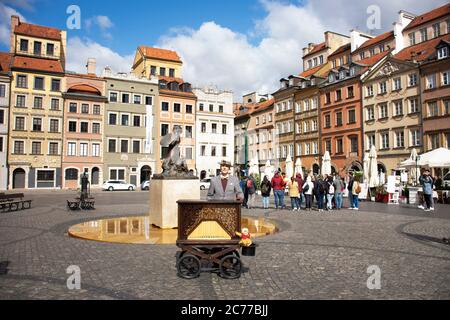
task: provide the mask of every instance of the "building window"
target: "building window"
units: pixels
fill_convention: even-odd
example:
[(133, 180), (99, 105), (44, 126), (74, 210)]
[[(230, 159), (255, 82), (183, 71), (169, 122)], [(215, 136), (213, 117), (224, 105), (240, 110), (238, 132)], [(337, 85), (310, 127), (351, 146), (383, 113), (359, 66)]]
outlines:
[(435, 117), (439, 116), (439, 113), (438, 106), (437, 102), (432, 102), (428, 104), (428, 116), (431, 117)]
[(342, 94), (340, 89), (336, 91), (336, 101), (338, 101), (342, 100)]
[(167, 102), (162, 102), (161, 105), (161, 110), (164, 111), (169, 111), (169, 103)]
[(439, 134), (431, 134), (430, 136), (429, 134), (431, 149), (434, 150), (440, 148), (440, 143)]
[(415, 113), (419, 112), (419, 103), (418, 98), (411, 98), (409, 99), (410, 109), (410, 113)]
[(33, 125), (32, 130), (36, 132), (42, 132), (42, 119), (40, 118), (33, 118)]
[(122, 93), (122, 103), (130, 103), (130, 94), (126, 93)]
[(427, 37), (427, 29), (425, 28), (421, 29), (420, 32), (421, 42), (424, 42), (428, 40)]
[(100, 105), (94, 105), (93, 108), (93, 114), (96, 115), (100, 115), (101, 111), (101, 109)]
[(39, 55), (39, 57), (42, 53), (42, 43), (38, 41), (34, 41), (33, 51), (34, 55)]
[(202, 145), (200, 148), (200, 155), (202, 156), (206, 156), (206, 146)]
[(433, 27), (433, 37), (436, 38), (440, 36), (440, 24), (438, 23), (434, 24), (433, 23), (432, 29)]
[(340, 139), (336, 139), (336, 153), (338, 154), (342, 154), (343, 152), (343, 142), (342, 138), (338, 138)]
[(147, 106), (153, 105), (153, 97), (151, 96), (145, 96), (145, 105), (149, 105)]
[(337, 112), (336, 115), (336, 126), (339, 127), (343, 125), (343, 121), (342, 112)]
[(370, 97), (374, 95), (373, 86), (374, 85), (370, 85), (366, 87), (367, 91), (367, 97)]
[(93, 123), (92, 126), (92, 133), (95, 134), (100, 134), (100, 123)]
[(326, 102), (324, 103), (329, 104), (331, 103), (331, 93), (327, 92), (329, 93), (326, 93)]
[(41, 142), (32, 142), (32, 150), (31, 154), (34, 155), (41, 155)]
[(216, 146), (212, 146), (211, 149), (211, 156), (214, 157), (216, 156)]
[(116, 151), (116, 140), (110, 139), (108, 142), (108, 152), (111, 153), (115, 153)]
[(367, 143), (368, 141), (367, 146), (368, 146), (367, 150), (369, 150), (373, 147), (371, 146), (375, 146), (375, 135), (373, 134), (369, 134), (371, 135), (367, 135)]
[(43, 98), (41, 97), (34, 97), (34, 103), (33, 108), (36, 109), (43, 109)]
[(121, 125), (124, 126), (129, 126), (129, 115), (125, 114), (122, 114), (121, 117)]
[(77, 130), (77, 122), (75, 121), (69, 121), (69, 126), (68, 124), (69, 130), (69, 132), (76, 132)]
[(442, 85), (445, 86), (450, 84), (450, 71), (446, 71), (442, 73)]
[(179, 113), (181, 112), (181, 104), (177, 103), (174, 103), (174, 112)]
[(450, 100), (444, 100), (444, 115), (449, 115), (450, 113)]
[(193, 135), (192, 134), (193, 129), (192, 126), (186, 126), (185, 129), (185, 133), (186, 131), (185, 136), (186, 138), (191, 139)]
[(350, 137), (350, 152), (353, 153), (358, 153), (358, 137), (354, 136), (355, 137)]
[(19, 75), (17, 76), (16, 87), (19, 88), (25, 88), (29, 87), (27, 85), (27, 76), (25, 75)]
[(118, 94), (115, 92), (110, 92), (109, 98), (109, 102), (118, 102)]
[(124, 180), (125, 178), (125, 170), (123, 169), (110, 169), (110, 180)]
[(202, 133), (206, 133), (206, 123), (202, 122), (201, 125), (201, 131)]
[(166, 136), (169, 132), (169, 125), (167, 124), (161, 124), (161, 137), (162, 137)]
[(67, 155), (70, 156), (76, 156), (76, 143), (72, 142), (69, 142), (68, 144), (68, 148)]
[(48, 43), (47, 42), (46, 49), (47, 56), (54, 56), (54, 44)]
[(69, 106), (69, 112), (72, 113), (77, 113), (77, 104), (75, 103), (70, 103)]
[(228, 125), (224, 124), (222, 126), (222, 134), (226, 135), (227, 133), (227, 126)]
[(382, 133), (380, 136), (381, 144), (381, 149), (389, 149), (389, 134), (387, 131), (386, 133)]
[(395, 134), (395, 147), (398, 148), (404, 148), (404, 132), (402, 131), (396, 131)]
[(438, 49), (438, 60), (443, 59), (448, 57), (448, 47), (443, 47)]
[(140, 127), (141, 121), (141, 117), (138, 115), (134, 115), (133, 118), (133, 126), (136, 127)]
[(5, 111), (4, 109), (0, 109), (0, 124), (4, 124), (5, 122)]
[(191, 105), (186, 105), (186, 114), (192, 114), (193, 112), (193, 106)]
[(415, 36), (415, 32), (410, 33), (408, 34), (409, 40), (409, 46), (412, 46), (416, 44)]
[(133, 98), (133, 103), (136, 104), (140, 105), (142, 102), (142, 96), (138, 95), (134, 95)]
[(51, 110), (56, 111), (60, 110), (59, 109), (59, 105), (60, 101), (61, 100), (52, 98), (51, 101)]
[(205, 104), (201, 103), (199, 105), (199, 111), (204, 111), (204, 105)]
[(379, 89), (380, 87), (379, 93), (381, 94), (385, 94), (387, 91), (387, 85), (386, 81), (379, 83)]
[(150, 69), (150, 73), (152, 76), (156, 76), (156, 69), (157, 71), (156, 66), (151, 66)]
[(81, 122), (80, 125), (80, 132), (83, 133), (88, 133), (88, 122)]
[(140, 153), (140, 141), (133, 141), (133, 153), (138, 154)]
[(324, 120), (325, 124), (325, 128), (331, 128), (331, 117), (328, 113), (326, 116), (325, 114)]
[(54, 180), (55, 173), (54, 171), (46, 170), (38, 170), (37, 173), (37, 181), (40, 182), (53, 182)]
[(166, 76), (166, 68), (162, 67), (160, 67), (160, 75), (162, 76)]
[(27, 52), (28, 52), (28, 42), (29, 44), (28, 40), (24, 39), (21, 39), (20, 42), (20, 51)]
[(433, 75), (428, 75), (427, 78), (427, 84), (426, 89), (434, 89), (436, 86), (436, 78), (435, 74), (431, 74)]
[(354, 96), (354, 88), (355, 87), (351, 86), (347, 88), (347, 98), (353, 98)]
[(356, 123), (356, 110), (354, 109), (348, 111), (348, 124), (352, 124)]
[(417, 85), (417, 74), (415, 73), (408, 75), (409, 81), (409, 87), (412, 87)]
[(59, 120), (57, 119), (50, 119), (50, 131), (51, 133), (55, 133), (59, 132)]
[(327, 151), (331, 154), (332, 152), (331, 148), (332, 144), (331, 139), (327, 139), (325, 142), (325, 151)]
[(51, 91), (56, 92), (60, 92), (60, 86), (61, 80), (57, 79), (52, 79), (51, 82)]
[(375, 118), (374, 106), (371, 106), (367, 107), (367, 120), (374, 120)]
[(14, 154), (22, 155), (25, 154), (24, 147), (24, 141), (14, 141)]
[(395, 91), (401, 90), (401, 78), (396, 78), (393, 80), (394, 90)]
[(175, 77), (175, 70), (172, 68), (170, 68), (169, 71), (169, 77)]
[(421, 144), (421, 133), (419, 129), (414, 129), (410, 131), (411, 135), (411, 146), (420, 146)]
[(384, 103), (379, 106), (380, 115), (379, 118), (382, 119), (388, 118), (388, 108), (387, 103)]
[(365, 57), (365, 53), (363, 50), (361, 53), (360, 51), (359, 57), (360, 55), (360, 60), (363, 60)]
[(394, 104), (394, 115), (397, 116), (402, 116), (403, 114), (403, 105), (402, 101), (395, 101)]
[(211, 127), (212, 129), (212, 133), (215, 134), (217, 133), (217, 124), (216, 123), (212, 123)]
[(76, 169), (70, 168), (72, 169), (66, 169), (65, 172), (65, 180), (68, 181), (77, 181), (78, 179), (78, 170)]
[(83, 157), (87, 157), (88, 155), (88, 144), (86, 143), (80, 143), (80, 156)]
[(100, 155), (100, 144), (92, 144), (92, 156), (95, 157), (99, 157)]
[(185, 150), (185, 159), (188, 160), (192, 160), (193, 158), (193, 148), (191, 147), (186, 147)]
[(0, 84), (0, 97), (2, 97), (2, 98), (6, 96), (6, 85), (2, 84)]
[(18, 131), (24, 131), (25, 129), (25, 118), (23, 117), (16, 117), (15, 122), (15, 130)]
[(34, 89), (37, 90), (44, 90), (44, 78), (42, 77), (35, 77), (34, 80)]
[(209, 106), (209, 112), (214, 112), (214, 107), (211, 103)]
[(81, 107), (81, 113), (86, 114), (90, 113), (89, 112), (89, 105), (87, 104), (82, 104)]

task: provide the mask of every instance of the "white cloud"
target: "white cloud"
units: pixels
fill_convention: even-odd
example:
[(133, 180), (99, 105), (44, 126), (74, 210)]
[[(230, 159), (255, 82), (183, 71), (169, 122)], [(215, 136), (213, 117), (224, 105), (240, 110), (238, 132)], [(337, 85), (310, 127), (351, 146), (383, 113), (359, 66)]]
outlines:
[(9, 48), (10, 44), (10, 27), (11, 15), (17, 15), (20, 17), (21, 21), (26, 21), (26, 19), (14, 9), (5, 5), (2, 3), (0, 3), (0, 43), (4, 44), (5, 45)]
[(94, 24), (100, 28), (100, 29), (102, 36), (107, 39), (110, 40), (113, 38), (112, 34), (107, 30), (111, 28), (115, 25), (113, 23), (108, 16), (104, 16), (100, 15), (99, 16), (95, 16), (87, 19), (85, 21), (85, 25), (88, 30), (90, 30)]
[(34, 9), (34, 4), (35, 0), (2, 0), (3, 3), (10, 5), (14, 7), (19, 7), (19, 8), (33, 11)]
[(82, 39), (78, 37), (74, 37), (68, 39), (67, 60), (66, 70), (82, 73), (86, 73), (86, 65), (88, 58), (96, 58), (97, 62), (97, 73), (99, 76), (102, 72), (104, 67), (109, 66), (116, 72), (129, 72), (134, 58), (134, 54), (123, 56), (104, 46), (90, 39)]

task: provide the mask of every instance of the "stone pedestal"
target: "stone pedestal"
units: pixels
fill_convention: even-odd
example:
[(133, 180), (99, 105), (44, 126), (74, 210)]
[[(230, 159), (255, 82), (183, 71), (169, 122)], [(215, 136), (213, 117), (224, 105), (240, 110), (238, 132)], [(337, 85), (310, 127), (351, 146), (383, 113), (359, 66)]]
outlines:
[(162, 229), (170, 229), (178, 227), (178, 200), (200, 200), (200, 181), (197, 179), (179, 180), (165, 179), (158, 180), (154, 179), (151, 181), (150, 192), (150, 223)]

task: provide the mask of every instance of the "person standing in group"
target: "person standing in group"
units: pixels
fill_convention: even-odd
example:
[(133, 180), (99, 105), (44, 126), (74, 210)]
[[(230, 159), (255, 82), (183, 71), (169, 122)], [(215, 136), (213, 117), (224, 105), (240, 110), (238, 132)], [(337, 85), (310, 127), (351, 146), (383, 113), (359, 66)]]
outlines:
[(332, 202), (334, 197), (335, 191), (335, 189), (333, 183), (333, 176), (329, 175), (325, 181), (327, 194), (326, 193), (327, 201), (327, 209), (328, 211), (332, 211), (333, 209), (333, 204)]
[(325, 188), (325, 184), (321, 176), (317, 176), (315, 180), (314, 187), (315, 194), (317, 202), (318, 211), (323, 213), (324, 199), (326, 191)]
[(257, 185), (255, 178), (254, 179), (253, 174), (251, 174), (248, 178), (246, 184), (248, 191), (248, 197), (247, 208), (249, 209), (254, 208), (255, 204), (256, 195)]
[(282, 176), (280, 175), (279, 171), (277, 171), (271, 182), (274, 194), (275, 201), (275, 205), (276, 209), (280, 208), (283, 209), (285, 208), (284, 199), (285, 191), (285, 187), (286, 185), (284, 181)]
[(432, 177), (430, 176), (430, 172), (427, 168), (423, 173), (423, 174), (419, 179), (420, 184), (422, 185), (424, 199), (425, 197), (426, 206), (424, 210), (427, 212), (432, 211), (434, 210), (433, 201), (433, 186), (434, 182)]
[(343, 196), (343, 192), (345, 187), (344, 183), (341, 178), (339, 174), (336, 174), (336, 177), (333, 183), (335, 195), (336, 209), (339, 210), (342, 208)]
[(272, 188), (271, 182), (269, 180), (267, 176), (265, 176), (262, 182), (260, 187), (263, 201), (263, 205), (264, 209), (268, 209), (269, 207), (269, 203), (270, 195)]
[(291, 205), (292, 211), (300, 210), (299, 197), (300, 192), (299, 190), (299, 186), (297, 182), (296, 178), (292, 177), (288, 184), (289, 196), (291, 199)]
[(361, 193), (361, 189), (360, 182), (357, 180), (359, 179), (354, 178), (353, 180), (352, 189), (351, 194), (352, 192), (353, 206), (352, 210), (358, 211), (359, 209), (359, 194)]
[(302, 206), (304, 196), (302, 192), (301, 193), (301, 189), (304, 183), (302, 177), (303, 176), (299, 173), (297, 173), (295, 178), (299, 187), (299, 194), (298, 199), (299, 209), (297, 210), (301, 210), (301, 204)]
[(348, 184), (347, 184), (349, 203), (349, 208), (351, 211), (354, 207), (353, 194), (353, 185), (354, 181), (353, 174), (354, 173), (350, 172), (348, 174)]
[(308, 211), (311, 211), (312, 203), (312, 199), (314, 192), (314, 184), (313, 184), (311, 176), (308, 176), (302, 188), (302, 192), (304, 193), (305, 197), (305, 201), (306, 207), (304, 208)]

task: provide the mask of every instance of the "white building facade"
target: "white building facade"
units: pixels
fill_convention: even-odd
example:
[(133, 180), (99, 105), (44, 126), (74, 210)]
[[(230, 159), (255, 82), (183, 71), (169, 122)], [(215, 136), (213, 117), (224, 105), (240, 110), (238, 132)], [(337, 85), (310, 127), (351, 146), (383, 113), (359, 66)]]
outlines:
[[(1, 61), (0, 62), (1, 66), (0, 67), (0, 190), (7, 190), (8, 178), (7, 153), (8, 149), (8, 127), (9, 123), (8, 118), (9, 118), (10, 90), (10, 76), (6, 67), (8, 61), (9, 64), (9, 59), (4, 57), (0, 56)], [(6, 53), (1, 55), (6, 56)]]
[(230, 91), (221, 91), (215, 87), (211, 86), (203, 88), (194, 88), (193, 91), (197, 97), (196, 128), (196, 172), (201, 179), (217, 175), (220, 170), (220, 162), (224, 160), (229, 162), (234, 165), (234, 125), (233, 102), (233, 93)]

